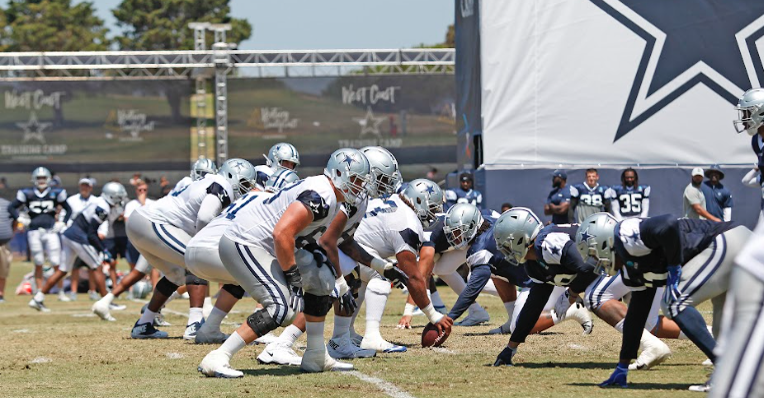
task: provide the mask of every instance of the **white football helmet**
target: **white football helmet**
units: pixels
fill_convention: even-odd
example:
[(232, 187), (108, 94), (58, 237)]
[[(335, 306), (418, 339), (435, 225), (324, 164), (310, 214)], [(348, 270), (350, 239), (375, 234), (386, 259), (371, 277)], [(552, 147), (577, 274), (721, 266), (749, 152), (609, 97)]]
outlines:
[(348, 148), (342, 148), (332, 153), (325, 169), (324, 174), (331, 180), (335, 187), (343, 193), (345, 200), (343, 201), (353, 206), (359, 204), (364, 198), (368, 197), (371, 185), (372, 177), (370, 165), (368, 160), (365, 155), (356, 149)]
[(484, 220), (480, 211), (476, 206), (468, 203), (456, 204), (449, 209), (445, 217), (443, 229), (447, 240), (449, 244), (458, 250), (466, 248), (469, 243), (476, 235), (478, 231), (483, 224)]
[[(263, 155), (266, 159), (266, 164), (273, 169), (277, 169), (278, 167), (282, 167), (294, 170), (298, 167), (300, 163), (299, 154), (295, 147), (288, 143), (277, 143), (271, 147), (267, 155)], [(282, 164), (283, 160), (294, 163), (294, 168), (287, 167)]]
[(110, 182), (103, 185), (101, 196), (109, 205), (114, 206), (123, 206), (127, 202), (128, 196), (127, 191), (121, 183), (115, 182)]
[(237, 199), (244, 194), (250, 191), (256, 185), (255, 181), (257, 176), (254, 166), (246, 160), (238, 158), (233, 158), (225, 161), (221, 166), (217, 173), (226, 179), (231, 185), (234, 191), (234, 197)]
[(505, 211), (494, 224), (494, 238), (498, 248), (505, 256), (506, 260), (514, 264), (520, 264), (525, 262), (527, 253), (530, 245), (535, 241), (536, 237), (543, 227), (541, 220), (528, 208), (516, 207)]
[(371, 187), (370, 196), (375, 197), (389, 196), (393, 194), (402, 181), (397, 160), (389, 150), (379, 146), (370, 146), (359, 149), (366, 156), (370, 163), (373, 176), (373, 181)]
[(272, 174), (264, 185), (264, 190), (267, 192), (275, 193), (285, 186), (291, 183), (299, 181), (298, 175), (292, 170), (283, 167), (278, 169)]
[(199, 180), (203, 178), (208, 174), (215, 174), (217, 171), (215, 163), (211, 160), (206, 158), (200, 158), (194, 162), (191, 172), (191, 178), (195, 181)]
[(593, 214), (585, 219), (579, 227), (576, 233), (575, 239), (578, 250), (584, 260), (591, 258), (597, 261), (594, 272), (600, 275), (604, 276), (608, 275), (613, 276), (617, 273), (615, 266), (614, 230), (618, 222), (614, 216), (606, 212), (599, 212)]
[(407, 201), (414, 209), (424, 228), (429, 228), (437, 219), (436, 214), (443, 212), (444, 194), (440, 187), (435, 183), (427, 179), (415, 179), (410, 182), (400, 194), (401, 198)]
[(31, 181), (35, 186), (38, 190), (42, 191), (48, 187), (52, 178), (52, 174), (47, 168), (43, 167), (39, 167), (34, 169), (32, 173)]
[(764, 122), (764, 89), (760, 88), (754, 88), (745, 92), (743, 96), (739, 100), (736, 110), (738, 111), (738, 119), (733, 121), (735, 128), (738, 133), (745, 131), (752, 136), (756, 134)]

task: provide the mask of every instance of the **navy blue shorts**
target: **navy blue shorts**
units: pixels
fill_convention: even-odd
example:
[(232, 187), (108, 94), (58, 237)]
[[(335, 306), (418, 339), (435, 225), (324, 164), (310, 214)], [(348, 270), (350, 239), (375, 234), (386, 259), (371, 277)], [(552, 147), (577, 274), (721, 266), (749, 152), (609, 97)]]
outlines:
[(110, 253), (115, 259), (120, 257), (125, 258), (127, 257), (127, 244), (128, 240), (127, 237), (117, 237), (113, 238), (105, 238), (102, 242), (104, 246)]
[(138, 259), (140, 255), (139, 251), (135, 248), (129, 240), (127, 240), (126, 251), (126, 255), (125, 257), (128, 263), (132, 265), (136, 264)]

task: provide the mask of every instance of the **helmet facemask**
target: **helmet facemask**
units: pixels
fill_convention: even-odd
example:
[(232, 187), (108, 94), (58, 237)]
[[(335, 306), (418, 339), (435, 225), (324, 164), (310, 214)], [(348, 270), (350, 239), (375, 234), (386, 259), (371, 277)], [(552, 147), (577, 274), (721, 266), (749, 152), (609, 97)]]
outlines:
[(347, 171), (344, 173), (338, 170), (336, 171), (337, 177), (341, 177), (343, 173), (347, 175), (347, 179), (343, 180), (341, 184), (337, 187), (344, 194), (345, 202), (353, 206), (357, 205), (367, 198), (371, 185), (370, 179), (366, 176), (357, 174), (357, 173)]

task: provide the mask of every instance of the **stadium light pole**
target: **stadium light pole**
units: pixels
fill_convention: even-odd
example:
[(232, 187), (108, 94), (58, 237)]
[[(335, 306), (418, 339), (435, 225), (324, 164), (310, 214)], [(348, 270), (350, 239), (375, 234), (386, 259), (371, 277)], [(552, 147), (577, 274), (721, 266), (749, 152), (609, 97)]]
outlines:
[[(195, 68), (192, 74), (195, 78), (196, 110), (197, 111), (196, 120), (197, 158), (209, 158), (207, 146), (206, 91), (206, 76), (203, 68)], [(187, 27), (194, 30), (194, 48), (197, 52), (206, 50), (206, 30), (212, 25), (207, 22), (190, 22)]]
[(216, 137), (216, 163), (219, 166), (228, 159), (228, 140), (227, 75), (232, 66), (231, 57), (229, 51), (237, 45), (226, 43), (226, 32), (231, 30), (231, 24), (211, 24), (208, 29), (213, 30), (215, 42), (212, 47), (213, 53), (213, 60), (215, 67), (215, 115), (216, 123), (215, 127)]

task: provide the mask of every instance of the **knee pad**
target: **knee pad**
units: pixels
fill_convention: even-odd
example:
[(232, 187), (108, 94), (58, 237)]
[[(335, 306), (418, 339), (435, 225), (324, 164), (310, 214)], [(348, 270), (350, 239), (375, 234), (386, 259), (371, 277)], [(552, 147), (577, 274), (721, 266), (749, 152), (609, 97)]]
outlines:
[(334, 269), (325, 263), (318, 265), (314, 260), (309, 252), (301, 249), (295, 255), (298, 267), (302, 279), (303, 289), (306, 293), (311, 293), (315, 295), (329, 295), (333, 292), (335, 282)]
[(367, 289), (377, 294), (382, 295), (389, 295), (392, 291), (390, 282), (377, 278), (373, 278), (368, 282)]
[(319, 317), (325, 316), (331, 308), (332, 304), (331, 297), (327, 295), (314, 295), (309, 293), (305, 293), (304, 296), (305, 305), (304, 309), (304, 313), (308, 315)]
[(209, 282), (206, 280), (198, 277), (192, 273), (188, 271), (186, 271), (185, 280), (186, 285), (209, 285)]
[(245, 291), (241, 286), (230, 284), (226, 284), (224, 285), (223, 285), (222, 289), (227, 291), (228, 292), (237, 299), (242, 299), (244, 295)]
[(249, 327), (260, 337), (265, 335), (279, 326), (279, 325), (267, 311), (266, 309), (261, 309), (256, 311), (252, 315), (248, 316), (246, 321)]
[(162, 277), (157, 283), (155, 289), (163, 295), (169, 297), (176, 291), (179, 286), (173, 283), (166, 278), (168, 277)]

